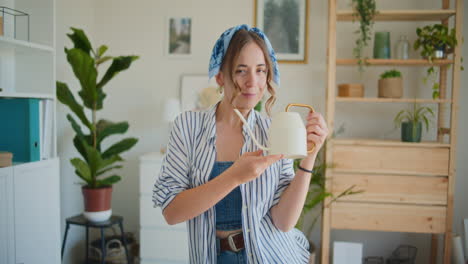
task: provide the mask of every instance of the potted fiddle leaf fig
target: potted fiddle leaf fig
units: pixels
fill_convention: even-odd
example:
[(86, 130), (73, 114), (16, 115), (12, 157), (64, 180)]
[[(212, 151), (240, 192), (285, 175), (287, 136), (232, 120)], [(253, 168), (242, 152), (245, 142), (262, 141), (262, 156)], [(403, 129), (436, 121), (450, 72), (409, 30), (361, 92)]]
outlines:
[[(102, 143), (112, 135), (123, 134), (128, 130), (129, 126), (127, 121), (115, 122), (104, 119), (98, 120), (98, 111), (103, 109), (106, 94), (104, 88), (107, 83), (120, 72), (129, 68), (132, 62), (136, 60), (139, 56), (123, 56), (113, 57), (104, 55), (108, 48), (105, 44), (94, 50), (83, 29), (71, 28), (72, 33), (67, 35), (75, 45), (72, 49), (65, 48), (66, 57), (73, 71), (81, 86), (78, 94), (82, 102), (78, 102), (66, 83), (56, 81), (56, 95), (59, 101), (68, 107), (74, 115), (66, 114), (74, 133), (73, 144), (81, 157), (75, 157), (70, 160), (75, 170), (76, 175), (83, 181), (82, 192), (84, 196), (85, 211), (84, 216), (91, 221), (106, 221), (111, 215), (111, 201), (112, 185), (121, 180), (120, 176), (110, 172), (122, 168), (121, 163), (123, 159), (120, 154), (130, 149), (137, 143), (138, 139), (132, 137), (126, 138), (112, 144), (108, 147), (104, 147)], [(98, 76), (98, 69), (105, 61), (113, 61), (102, 76)]]
[(394, 121), (396, 127), (401, 127), (401, 140), (404, 142), (420, 142), (422, 133), (423, 123), (426, 127), (426, 131), (428, 131), (430, 122), (435, 115), (433, 110), (429, 107), (421, 106), (415, 102), (412, 108), (402, 110), (395, 116)]

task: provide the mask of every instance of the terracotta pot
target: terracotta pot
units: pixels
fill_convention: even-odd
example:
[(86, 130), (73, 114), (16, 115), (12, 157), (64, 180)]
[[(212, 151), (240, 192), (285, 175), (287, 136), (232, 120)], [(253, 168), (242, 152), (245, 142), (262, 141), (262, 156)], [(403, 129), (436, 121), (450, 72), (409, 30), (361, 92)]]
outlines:
[(84, 201), (84, 205), (85, 209), (84, 216), (89, 220), (95, 222), (105, 221), (109, 219), (112, 213), (111, 207), (112, 191), (112, 186), (103, 187), (99, 188), (89, 188), (83, 185), (82, 190)]
[(403, 95), (403, 85), (402, 78), (398, 77), (394, 77), (396, 78), (391, 78), (379, 79), (378, 84), (378, 97), (389, 98), (401, 98)]

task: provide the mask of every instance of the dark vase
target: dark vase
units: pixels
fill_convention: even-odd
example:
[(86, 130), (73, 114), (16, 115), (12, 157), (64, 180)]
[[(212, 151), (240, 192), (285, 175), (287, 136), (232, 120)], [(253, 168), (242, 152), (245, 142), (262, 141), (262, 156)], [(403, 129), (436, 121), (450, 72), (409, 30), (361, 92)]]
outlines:
[(401, 129), (401, 138), (403, 142), (419, 142), (421, 141), (422, 127), (422, 123), (420, 122), (416, 123), (412, 122), (402, 122)]

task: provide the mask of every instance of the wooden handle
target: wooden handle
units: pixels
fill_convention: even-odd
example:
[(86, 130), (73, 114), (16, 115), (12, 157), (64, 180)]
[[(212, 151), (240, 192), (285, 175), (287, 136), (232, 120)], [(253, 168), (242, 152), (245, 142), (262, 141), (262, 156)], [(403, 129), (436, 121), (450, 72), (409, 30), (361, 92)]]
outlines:
[[(313, 107), (309, 105), (305, 104), (291, 103), (286, 106), (285, 111), (288, 112), (289, 108), (293, 106), (299, 107), (303, 107), (311, 109), (310, 110), (310, 112), (314, 113), (315, 111)], [(314, 145), (311, 149), (306, 152), (308, 153), (312, 153), (315, 148), (315, 143)]]

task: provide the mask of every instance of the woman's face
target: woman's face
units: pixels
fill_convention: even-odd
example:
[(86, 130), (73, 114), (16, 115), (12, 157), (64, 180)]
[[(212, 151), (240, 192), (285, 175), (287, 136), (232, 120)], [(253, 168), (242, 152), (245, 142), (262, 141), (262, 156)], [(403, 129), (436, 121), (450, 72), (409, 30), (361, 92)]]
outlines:
[[(234, 76), (233, 80), (240, 88), (240, 94), (232, 101), (234, 107), (240, 110), (246, 110), (253, 109), (258, 102), (262, 99), (266, 85), (267, 77), (267, 68), (263, 52), (257, 44), (252, 41), (243, 47), (237, 59), (234, 64)], [(224, 76), (220, 77), (223, 81), (225, 97), (230, 102), (235, 90), (234, 83)]]

